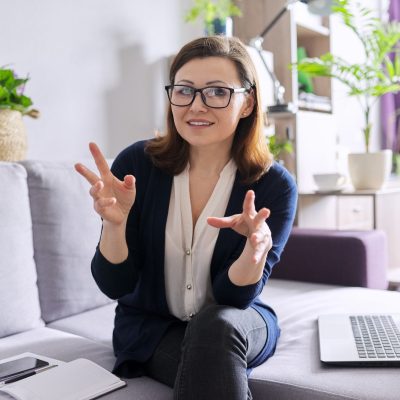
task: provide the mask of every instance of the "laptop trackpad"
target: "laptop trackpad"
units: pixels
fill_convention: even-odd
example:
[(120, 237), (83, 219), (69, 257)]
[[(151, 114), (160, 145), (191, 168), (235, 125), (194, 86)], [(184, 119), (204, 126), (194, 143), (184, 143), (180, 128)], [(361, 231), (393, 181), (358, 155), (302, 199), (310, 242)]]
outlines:
[(320, 346), (320, 358), (322, 362), (330, 362), (335, 363), (357, 361), (360, 359), (354, 341), (353, 333), (348, 315), (321, 315), (318, 319), (319, 338)]

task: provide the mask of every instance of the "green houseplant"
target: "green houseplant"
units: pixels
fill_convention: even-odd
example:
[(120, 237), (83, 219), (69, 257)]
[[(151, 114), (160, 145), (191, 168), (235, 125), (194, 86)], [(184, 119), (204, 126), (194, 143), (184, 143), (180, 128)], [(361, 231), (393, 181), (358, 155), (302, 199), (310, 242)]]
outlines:
[[(328, 77), (339, 80), (347, 87), (349, 95), (357, 98), (363, 113), (364, 123), (362, 130), (365, 148), (365, 153), (370, 153), (371, 119), (371, 110), (380, 97), (387, 93), (400, 91), (400, 57), (398, 45), (400, 38), (400, 24), (395, 22), (386, 23), (373, 16), (373, 11), (363, 6), (358, 1), (344, 0), (335, 0), (332, 10), (340, 16), (343, 22), (358, 38), (365, 54), (365, 61), (361, 63), (350, 63), (343, 59), (330, 53), (314, 58), (306, 58), (295, 64), (298, 71), (314, 76)], [(353, 178), (349, 159), (349, 167), (353, 185), (357, 188), (377, 188), (383, 184), (377, 182), (370, 187), (364, 187), (372, 184), (357, 183), (357, 177)], [(362, 166), (355, 169), (364, 169)]]
[(18, 161), (25, 158), (27, 147), (26, 131), (22, 116), (27, 115), (33, 118), (39, 117), (39, 112), (31, 107), (33, 103), (31, 99), (24, 94), (25, 85), (29, 78), (19, 78), (12, 69), (5, 67), (0, 67), (0, 160), (7, 161)]
[(288, 153), (288, 154), (292, 153), (293, 149), (292, 141), (288, 140), (280, 139), (274, 134), (268, 137), (268, 146), (275, 160), (278, 160), (283, 153)]
[(3, 109), (15, 110), (20, 112), (24, 115), (28, 115), (34, 118), (38, 118), (38, 111), (31, 108), (32, 102), (31, 98), (24, 94), (25, 84), (28, 82), (29, 78), (18, 78), (13, 70), (4, 67), (0, 67), (0, 110)]
[(235, 5), (232, 0), (194, 0), (194, 5), (187, 13), (185, 17), (185, 22), (193, 22), (199, 18), (202, 18), (204, 22), (207, 34), (211, 35), (219, 33), (218, 27), (225, 26), (227, 19), (234, 16), (241, 16), (241, 11), (239, 7)]

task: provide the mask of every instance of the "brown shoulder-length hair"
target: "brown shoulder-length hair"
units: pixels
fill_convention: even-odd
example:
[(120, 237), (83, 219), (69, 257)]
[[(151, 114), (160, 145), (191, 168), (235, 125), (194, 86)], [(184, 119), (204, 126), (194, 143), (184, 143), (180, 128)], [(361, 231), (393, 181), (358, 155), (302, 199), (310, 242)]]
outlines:
[[(219, 36), (209, 36), (196, 39), (188, 43), (181, 49), (172, 62), (169, 75), (170, 83), (174, 84), (176, 73), (184, 65), (192, 59), (211, 57), (221, 57), (226, 58), (234, 62), (242, 85), (247, 88), (253, 93), (255, 101), (254, 107), (250, 115), (239, 120), (231, 150), (231, 156), (235, 162), (242, 178), (243, 183), (249, 184), (258, 180), (272, 164), (273, 158), (269, 150), (263, 131), (263, 115), (258, 88), (258, 79), (254, 65), (243, 43), (238, 38)], [(178, 133), (174, 122), (170, 103), (167, 112), (167, 133), (147, 142), (146, 151), (155, 165), (172, 175), (177, 175), (183, 171), (189, 161), (189, 145)]]

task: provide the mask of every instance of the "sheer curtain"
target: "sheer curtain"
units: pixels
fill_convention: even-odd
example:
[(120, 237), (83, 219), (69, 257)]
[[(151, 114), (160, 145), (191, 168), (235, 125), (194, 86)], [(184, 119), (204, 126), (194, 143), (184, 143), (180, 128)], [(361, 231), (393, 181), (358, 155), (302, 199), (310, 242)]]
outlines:
[[(388, 94), (382, 97), (381, 105), (382, 137), (382, 148), (387, 148), (392, 149), (395, 153), (400, 153), (400, 92)], [(389, 17), (390, 21), (400, 21), (400, 0), (391, 0), (389, 7)], [(398, 46), (400, 49), (400, 44)]]

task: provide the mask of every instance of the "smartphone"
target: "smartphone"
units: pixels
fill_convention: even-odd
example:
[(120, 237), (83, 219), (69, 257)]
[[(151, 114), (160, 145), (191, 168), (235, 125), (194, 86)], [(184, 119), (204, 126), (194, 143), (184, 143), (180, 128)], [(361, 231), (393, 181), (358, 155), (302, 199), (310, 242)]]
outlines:
[(22, 373), (32, 371), (49, 365), (49, 363), (43, 360), (28, 356), (3, 363), (0, 363), (0, 381), (4, 380), (11, 377), (16, 376)]

